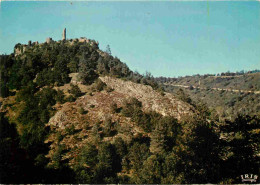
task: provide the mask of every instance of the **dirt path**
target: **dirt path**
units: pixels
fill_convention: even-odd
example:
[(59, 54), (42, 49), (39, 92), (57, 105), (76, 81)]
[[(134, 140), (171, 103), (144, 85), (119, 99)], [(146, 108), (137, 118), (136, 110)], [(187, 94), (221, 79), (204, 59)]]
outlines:
[[(217, 88), (208, 88), (210, 89), (220, 91), (226, 91), (239, 93), (241, 92), (245, 93), (249, 93), (260, 94), (260, 91), (256, 91), (242, 90), (233, 89)], [(178, 87), (189, 88), (191, 87), (204, 90), (207, 90), (207, 88), (203, 88), (198, 86), (192, 86), (180, 85), (176, 85), (165, 83), (163, 84), (167, 85), (174, 86)]]

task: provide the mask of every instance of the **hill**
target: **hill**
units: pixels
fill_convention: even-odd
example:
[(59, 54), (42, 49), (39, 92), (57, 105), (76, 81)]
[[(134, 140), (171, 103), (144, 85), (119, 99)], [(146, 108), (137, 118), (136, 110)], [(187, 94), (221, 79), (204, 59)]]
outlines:
[(196, 75), (177, 78), (157, 78), (157, 81), (164, 84), (165, 90), (169, 92), (173, 92), (174, 94), (178, 94), (178, 90), (181, 89), (196, 103), (204, 103), (222, 119), (226, 119), (235, 118), (239, 114), (255, 115), (259, 114), (260, 110), (260, 93), (259, 89), (260, 85), (260, 72), (254, 73), (249, 73), (241, 75), (229, 76), (218, 76), (206, 75), (202, 76)]
[(118, 58), (112, 56), (110, 52), (101, 51), (98, 46), (98, 42), (90, 39), (82, 38), (73, 40), (53, 41), (49, 38), (47, 43), (35, 43), (27, 45), (17, 44), (12, 54), (0, 56), (1, 87), (0, 128), (0, 183), (7, 183), (145, 183), (149, 184), (160, 183), (166, 184), (195, 183), (239, 183), (241, 174), (251, 172), (257, 175), (259, 163), (259, 147), (254, 147), (259, 141), (259, 118), (255, 115), (239, 115), (232, 120), (217, 120), (206, 106), (202, 106), (191, 101), (184, 93), (175, 95), (164, 91), (163, 88), (149, 72), (144, 75), (132, 71)]

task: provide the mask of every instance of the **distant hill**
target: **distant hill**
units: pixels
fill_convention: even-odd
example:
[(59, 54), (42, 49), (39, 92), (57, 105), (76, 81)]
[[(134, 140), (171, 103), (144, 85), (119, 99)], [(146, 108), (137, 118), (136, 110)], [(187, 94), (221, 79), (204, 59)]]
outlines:
[(256, 91), (260, 91), (260, 72), (256, 72), (258, 73), (248, 73), (243, 75), (227, 76), (222, 76), (204, 75), (202, 76), (198, 75), (190, 76), (175, 78), (157, 78), (158, 82), (165, 83), (171, 85), (175, 85), (194, 86), (200, 88), (208, 88), (210, 89), (215, 88), (226, 89), (237, 90)]
[(198, 75), (182, 77), (178, 78), (157, 78), (157, 81), (162, 84), (163, 84), (166, 91), (176, 94), (181, 87), (184, 91), (194, 102), (199, 103), (205, 103), (210, 109), (215, 111), (220, 117), (224, 119), (229, 118), (236, 117), (237, 114), (246, 114), (255, 115), (260, 113), (260, 72), (254, 73), (249, 73), (241, 75), (231, 76), (218, 76), (206, 75), (202, 76)]

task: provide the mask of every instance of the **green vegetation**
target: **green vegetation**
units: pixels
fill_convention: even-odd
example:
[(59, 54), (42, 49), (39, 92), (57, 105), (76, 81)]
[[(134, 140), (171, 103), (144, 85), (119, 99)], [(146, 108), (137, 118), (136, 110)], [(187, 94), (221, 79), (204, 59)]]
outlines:
[(254, 115), (258, 115), (260, 111), (259, 100), (260, 102), (260, 94), (237, 92), (220, 91), (212, 90), (194, 89), (190, 90), (190, 89), (171, 86), (165, 86), (165, 90), (174, 94), (182, 100), (190, 103), (196, 106), (198, 104), (203, 104), (210, 109), (210, 113), (217, 115), (218, 119), (222, 121), (226, 119), (232, 119), (232, 120), (236, 118), (238, 114), (249, 115), (253, 116)]
[[(120, 125), (117, 120), (107, 116), (102, 121), (91, 124), (84, 118), (96, 109), (94, 104), (89, 105), (88, 111), (81, 107), (76, 110), (82, 120), (86, 121), (85, 128), (89, 132), (81, 137), (88, 137), (90, 141), (79, 147), (76, 142), (81, 139), (78, 133), (84, 130), (69, 122), (62, 132), (53, 130), (47, 124), (56, 111), (55, 105), (63, 104), (67, 101), (72, 102), (83, 95), (78, 85), (71, 85), (69, 91), (65, 93), (61, 90), (56, 91), (58, 86), (62, 86), (70, 82), (69, 73), (78, 73), (78, 77), (84, 85), (91, 85), (92, 90), (112, 92), (98, 77), (106, 75), (151, 86), (164, 96), (163, 87), (158, 84), (153, 76), (148, 72), (144, 75), (132, 71), (116, 57), (111, 56), (110, 47), (101, 54), (97, 44), (93, 44), (76, 42), (72, 45), (67, 41), (32, 46), (19, 56), (9, 55), (0, 56), (1, 88), (0, 94), (6, 106), (1, 106), (0, 119), (0, 183), (7, 183), (103, 183), (149, 183), (153, 184), (210, 183), (240, 183), (240, 174), (250, 173), (259, 174), (259, 127), (260, 117), (250, 115), (238, 115), (233, 119), (220, 121), (213, 111), (205, 104), (196, 102), (190, 94), (183, 90), (176, 92), (179, 98), (195, 107), (198, 112), (195, 116), (186, 118), (181, 121), (169, 116), (164, 116), (155, 112), (144, 112), (142, 102), (135, 98), (128, 99), (121, 104), (111, 103), (111, 112), (116, 115), (118, 119), (125, 119), (126, 125)], [(47, 136), (54, 135), (56, 146), (49, 157), (50, 145), (45, 143)], [(69, 138), (73, 143), (73, 148), (66, 148), (65, 138)], [(235, 99), (226, 104), (233, 107), (237, 104)], [(72, 162), (64, 157), (66, 153), (71, 153)], [(189, 91), (199, 94), (195, 88), (189, 88)], [(17, 44), (15, 48), (22, 48), (22, 44)], [(259, 88), (253, 84), (254, 88)]]
[[(168, 78), (160, 77), (156, 79), (159, 84), (163, 86), (165, 91), (170, 92), (178, 96), (182, 100), (189, 103), (194, 104), (205, 104), (211, 110), (212, 114), (217, 115), (219, 120), (223, 121), (226, 119), (235, 119), (238, 114), (249, 115), (253, 116), (259, 114), (260, 110), (259, 102), (260, 100), (260, 94), (254, 93), (252, 92), (260, 91), (260, 75), (259, 70), (255, 70), (247, 73), (242, 72), (236, 73), (224, 73), (220, 76), (210, 75), (202, 75), (204, 76), (197, 75), (175, 78)], [(186, 88), (178, 86), (183, 84)], [(168, 83), (166, 85), (162, 83)]]

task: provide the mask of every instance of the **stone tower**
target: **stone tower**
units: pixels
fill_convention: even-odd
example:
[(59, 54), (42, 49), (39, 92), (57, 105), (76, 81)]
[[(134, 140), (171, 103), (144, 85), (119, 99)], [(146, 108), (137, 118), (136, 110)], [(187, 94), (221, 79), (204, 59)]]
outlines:
[(66, 28), (64, 28), (62, 36), (62, 40), (66, 40)]

